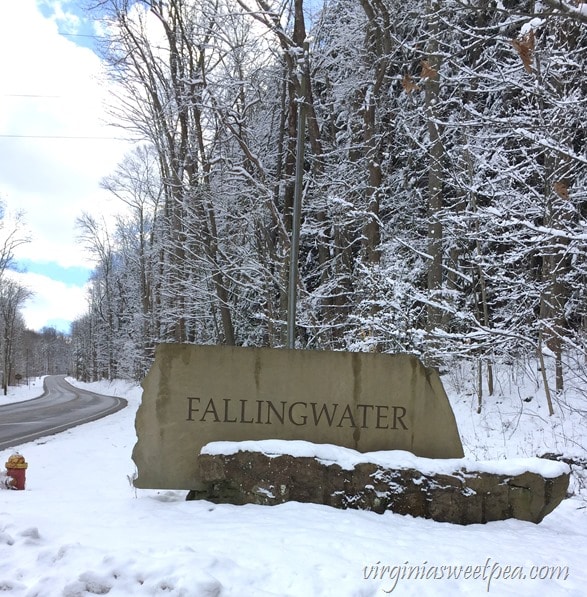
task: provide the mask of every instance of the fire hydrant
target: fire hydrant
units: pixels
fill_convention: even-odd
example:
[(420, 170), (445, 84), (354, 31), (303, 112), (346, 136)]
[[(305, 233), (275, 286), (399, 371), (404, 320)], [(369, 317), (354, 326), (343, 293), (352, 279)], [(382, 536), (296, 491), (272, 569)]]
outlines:
[(7, 471), (7, 475), (12, 478), (10, 485), (10, 489), (21, 490), (25, 490), (26, 475), (26, 471), (28, 464), (20, 453), (16, 453), (9, 457), (7, 462), (5, 464)]

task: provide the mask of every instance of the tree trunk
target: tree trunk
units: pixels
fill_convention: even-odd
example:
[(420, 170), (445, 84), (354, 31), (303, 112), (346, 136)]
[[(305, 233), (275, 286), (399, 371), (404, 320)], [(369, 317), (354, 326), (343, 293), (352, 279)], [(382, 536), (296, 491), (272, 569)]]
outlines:
[(443, 227), (439, 218), (443, 205), (443, 169), (445, 155), (438, 118), (438, 105), (440, 97), (440, 72), (441, 60), (436, 36), (440, 33), (440, 25), (436, 12), (438, 8), (437, 3), (433, 3), (428, 6), (430, 27), (430, 38), (427, 61), (423, 62), (422, 69), (422, 75), (425, 79), (425, 100), (429, 141), (428, 196), (428, 250), (429, 260), (427, 280), (429, 295), (429, 302), (427, 310), (428, 330), (431, 331), (442, 326), (442, 310), (440, 306), (443, 275)]

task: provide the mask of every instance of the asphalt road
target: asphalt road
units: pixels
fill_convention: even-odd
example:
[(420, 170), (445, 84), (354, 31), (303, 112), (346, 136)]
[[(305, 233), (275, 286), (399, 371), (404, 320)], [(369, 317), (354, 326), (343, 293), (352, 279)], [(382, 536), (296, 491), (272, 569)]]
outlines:
[(101, 395), (75, 387), (65, 381), (65, 375), (47, 376), (44, 381), (45, 392), (41, 397), (28, 401), (0, 406), (0, 449), (16, 446), (47, 435), (51, 435), (81, 424), (93, 421), (118, 411), (127, 406), (127, 401), (117, 397)]

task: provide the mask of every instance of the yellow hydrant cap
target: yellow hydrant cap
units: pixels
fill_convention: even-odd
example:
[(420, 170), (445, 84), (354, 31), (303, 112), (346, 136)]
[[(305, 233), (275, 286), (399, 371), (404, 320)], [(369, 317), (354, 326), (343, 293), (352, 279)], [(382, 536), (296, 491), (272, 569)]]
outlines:
[(9, 457), (7, 462), (5, 464), (6, 469), (25, 469), (28, 467), (28, 463), (26, 463), (25, 458), (21, 455), (17, 453)]

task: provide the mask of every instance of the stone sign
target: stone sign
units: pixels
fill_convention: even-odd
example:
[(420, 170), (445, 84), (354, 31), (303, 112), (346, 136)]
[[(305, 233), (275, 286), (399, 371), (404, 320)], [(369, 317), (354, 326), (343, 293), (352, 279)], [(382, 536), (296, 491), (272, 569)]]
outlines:
[(137, 442), (132, 456), (138, 470), (135, 486), (145, 488), (198, 489), (202, 486), (196, 459), (202, 446), (210, 442), (272, 439), (299, 440), (343, 446), (362, 452), (385, 450), (407, 450), (419, 456), (435, 458), (461, 458), (463, 450), (452, 410), (436, 370), (426, 368), (414, 356), (384, 354), (165, 344), (158, 347), (155, 361), (143, 384), (143, 398), (136, 417)]

